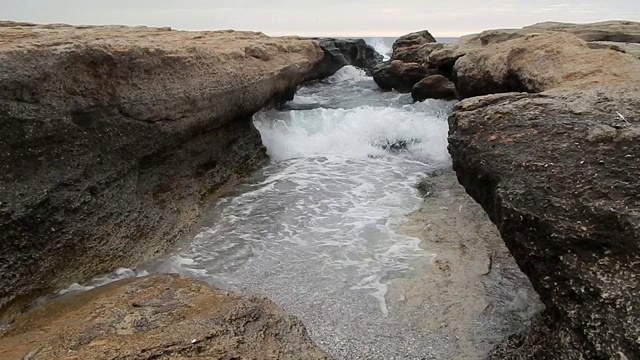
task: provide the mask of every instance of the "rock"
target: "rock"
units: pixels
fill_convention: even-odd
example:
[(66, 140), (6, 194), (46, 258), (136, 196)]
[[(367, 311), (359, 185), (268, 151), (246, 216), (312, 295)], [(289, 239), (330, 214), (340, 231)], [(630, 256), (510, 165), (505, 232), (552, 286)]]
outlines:
[(624, 43), (605, 41), (597, 41), (595, 42), (588, 42), (587, 45), (589, 48), (596, 49), (606, 49), (613, 50), (621, 52), (626, 53), (640, 59), (640, 43)]
[(537, 31), (543, 30), (546, 31), (558, 31), (570, 33), (588, 42), (597, 41), (602, 41), (626, 43), (640, 43), (640, 22), (626, 21), (605, 21), (596, 23), (578, 24), (555, 22), (545, 22), (532, 25), (524, 28), (525, 31), (531, 29)]
[[(490, 359), (640, 359), (640, 315), (640, 201), (640, 140), (640, 61), (630, 55), (606, 49), (590, 49), (584, 41), (569, 33), (549, 32), (522, 36), (467, 52), (455, 65), (458, 91), (466, 99), (458, 104), (450, 118), (449, 149), (458, 179), (468, 192), (487, 212), (522, 270), (529, 278), (548, 309), (531, 330), (497, 348)], [(493, 92), (511, 91), (517, 92), (477, 96)]]
[(423, 30), (421, 31), (415, 32), (399, 37), (394, 43), (392, 47), (394, 53), (401, 48), (412, 47), (417, 45), (421, 45), (427, 43), (437, 43), (436, 39), (430, 34), (428, 30)]
[(322, 60), (316, 63), (312, 70), (306, 76), (305, 81), (309, 81), (323, 79), (332, 75), (344, 66), (351, 65), (363, 69), (369, 74), (378, 63), (382, 62), (384, 57), (362, 39), (353, 39), (313, 38), (318, 41), (324, 53)]
[(391, 60), (400, 60), (404, 62), (415, 63), (425, 63), (429, 58), (430, 54), (434, 52), (442, 49), (445, 45), (441, 43), (425, 43), (419, 45), (404, 47), (399, 48), (393, 52)]
[(331, 359), (311, 341), (302, 323), (294, 317), (286, 315), (280, 308), (265, 298), (240, 296), (213, 288), (203, 282), (176, 275), (154, 275), (149, 277), (125, 280), (86, 292), (53, 299), (20, 316), (8, 332), (0, 335), (0, 357), (4, 359), (132, 359), (184, 358), (214, 359)]
[(391, 60), (402, 60), (403, 62), (414, 63), (423, 63), (430, 53), (436, 50), (441, 49), (444, 45), (436, 42), (435, 38), (426, 30), (408, 34), (401, 37), (396, 40), (393, 45), (393, 51)]
[(415, 84), (426, 77), (437, 73), (437, 70), (429, 69), (422, 65), (417, 63), (406, 63), (399, 60), (394, 60), (380, 64), (374, 68), (372, 73), (374, 81), (384, 90), (390, 90), (394, 89), (400, 92), (410, 92)]
[(533, 34), (494, 44), (471, 51), (457, 61), (453, 71), (458, 93), (461, 98), (505, 92), (542, 92), (557, 87), (583, 87), (595, 82), (604, 83), (612, 83), (621, 82), (640, 77), (637, 67), (629, 64), (637, 63), (637, 59), (617, 51), (592, 49), (582, 40), (569, 33), (553, 32), (554, 33)]
[(537, 24), (521, 29), (507, 29), (489, 30), (461, 37), (457, 42), (450, 44), (445, 44), (441, 49), (437, 49), (428, 54), (428, 58), (424, 58), (422, 62), (428, 63), (430, 67), (437, 68), (444, 74), (450, 73), (457, 59), (472, 51), (488, 46), (527, 36), (552, 32), (562, 32), (572, 34), (586, 41), (612, 41), (638, 43), (640, 39), (640, 23), (625, 21), (611, 21), (602, 23), (586, 24), (546, 23)]
[(457, 98), (455, 84), (445, 77), (441, 75), (432, 75), (425, 78), (413, 86), (412, 93), (411, 91), (412, 97), (415, 101), (423, 101), (430, 98), (435, 99), (453, 100)]
[(3, 23), (0, 32), (3, 43), (0, 52), (0, 207), (0, 316), (10, 306), (15, 309), (34, 295), (63, 287), (117, 267), (131, 267), (164, 251), (192, 226), (201, 209), (222, 184), (247, 172), (265, 157), (259, 134), (251, 125), (251, 115), (266, 105), (287, 99), (323, 53), (316, 42), (294, 38), (272, 38), (260, 33), (226, 31), (214, 32), (187, 32), (140, 27), (109, 26), (27, 25)]

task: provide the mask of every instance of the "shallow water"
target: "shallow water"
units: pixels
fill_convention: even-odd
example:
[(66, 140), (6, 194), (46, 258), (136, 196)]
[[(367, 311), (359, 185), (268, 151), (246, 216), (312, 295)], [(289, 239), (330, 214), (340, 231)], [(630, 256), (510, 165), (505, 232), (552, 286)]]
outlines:
[[(145, 267), (137, 273), (125, 269), (86, 285), (95, 286), (111, 279), (143, 275), (147, 272), (175, 272), (197, 277), (221, 288), (265, 295), (302, 320), (316, 342), (337, 359), (448, 359), (456, 354), (456, 340), (450, 334), (425, 331), (425, 325), (440, 304), (429, 304), (427, 298), (418, 315), (406, 305), (404, 296), (393, 283), (400, 279), (417, 279), (431, 263), (435, 255), (419, 246), (422, 241), (399, 231), (407, 215), (420, 208), (423, 200), (414, 186), (426, 175), (451, 165), (447, 149), (447, 117), (453, 106), (452, 102), (432, 100), (414, 104), (409, 94), (380, 91), (371, 78), (353, 67), (345, 67), (329, 79), (303, 86), (294, 99), (279, 110), (267, 110), (254, 115), (254, 121), (271, 159), (269, 164), (256, 172), (230, 195), (220, 200), (202, 221), (204, 225), (190, 243), (178, 251)], [(75, 285), (68, 290), (83, 290), (83, 286)]]
[(430, 262), (433, 255), (419, 247), (419, 240), (399, 233), (398, 228), (406, 215), (419, 207), (422, 200), (415, 188), (419, 178), (439, 167), (448, 165), (449, 159), (446, 149), (447, 115), (453, 106), (451, 102), (435, 101), (414, 104), (409, 95), (379, 91), (374, 82), (357, 69), (348, 67), (327, 80), (303, 87), (285, 109), (264, 111), (255, 116), (254, 121), (272, 160), (270, 164), (258, 172), (231, 197), (223, 199), (208, 217), (207, 224), (188, 246), (153, 270), (184, 273), (202, 278), (216, 285), (235, 290), (263, 293), (303, 320), (314, 338), (339, 358), (382, 356), (386, 358), (421, 358), (433, 344), (420, 333), (402, 313), (394, 313), (387, 297), (388, 285), (392, 279), (408, 275), (416, 266)]

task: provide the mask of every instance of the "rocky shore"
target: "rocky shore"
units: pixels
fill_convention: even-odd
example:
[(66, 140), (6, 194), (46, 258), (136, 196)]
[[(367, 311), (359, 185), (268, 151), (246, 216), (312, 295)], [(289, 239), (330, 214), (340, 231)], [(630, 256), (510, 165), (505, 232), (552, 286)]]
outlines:
[[(500, 359), (550, 358), (557, 359), (635, 359), (640, 357), (640, 176), (640, 62), (634, 50), (638, 45), (640, 24), (632, 22), (608, 22), (582, 25), (547, 23), (516, 30), (494, 30), (464, 37), (454, 45), (437, 45), (427, 40), (402, 47), (390, 66), (400, 69), (419, 69), (428, 76), (430, 72), (449, 78), (454, 84), (460, 101), (450, 118), (449, 149), (458, 178), (469, 194), (484, 207), (522, 270), (529, 278), (548, 310), (530, 331), (514, 337), (495, 350), (491, 358)], [(403, 83), (404, 90), (416, 84)]]
[[(488, 31), (464, 37), (454, 44), (438, 44), (427, 30), (410, 34), (397, 40), (391, 60), (384, 63), (363, 43), (329, 39), (271, 38), (257, 32), (181, 32), (165, 28), (46, 25), (0, 22), (0, 316), (0, 358), (173, 358), (200, 357), (298, 359), (323, 359), (328, 357), (310, 341), (302, 324), (265, 299), (225, 293), (195, 280), (167, 274), (123, 281), (90, 291), (36, 305), (30, 301), (40, 295), (120, 266), (132, 266), (162, 253), (193, 227), (203, 206), (216, 197), (216, 190), (254, 168), (265, 157), (259, 134), (251, 124), (251, 116), (260, 109), (291, 98), (300, 82), (326, 77), (346, 63), (368, 68), (382, 89), (411, 92), (417, 102), (429, 98), (461, 99), (449, 119), (449, 147), (458, 181), (491, 218), (520, 269), (525, 273), (547, 309), (529, 329), (496, 346), (490, 359), (640, 359), (640, 23), (622, 21), (582, 25), (546, 23), (520, 29)], [(474, 252), (442, 250), (443, 258), (432, 270), (440, 284), (454, 284), (458, 289), (492, 287), (488, 279), (494, 259), (513, 269), (506, 254), (496, 259), (491, 228), (478, 229), (488, 244), (462, 244)], [(424, 230), (419, 221), (438, 221), (438, 211), (412, 215), (406, 231), (424, 239), (448, 232), (441, 227)], [(450, 332), (465, 355), (487, 349), (462, 336), (469, 328), (455, 323)], [(485, 311), (468, 299), (452, 306), (470, 319)], [(437, 299), (444, 295), (413, 283), (414, 290)], [(476, 210), (460, 217), (476, 218)], [(439, 318), (446, 323), (449, 312), (443, 312)], [(467, 260), (474, 270), (466, 273)], [(12, 320), (10, 330), (1, 326)]]

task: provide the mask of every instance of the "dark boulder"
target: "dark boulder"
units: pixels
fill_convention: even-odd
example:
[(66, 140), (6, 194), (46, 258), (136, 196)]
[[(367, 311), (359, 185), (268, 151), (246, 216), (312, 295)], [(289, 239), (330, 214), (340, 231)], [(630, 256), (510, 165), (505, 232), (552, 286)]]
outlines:
[(437, 74), (437, 70), (429, 69), (422, 64), (414, 63), (406, 63), (399, 60), (395, 60), (393, 61), (385, 62), (375, 67), (372, 73), (374, 80), (381, 89), (389, 91), (394, 89), (400, 92), (411, 92), (414, 85), (429, 75)]
[(305, 81), (310, 81), (323, 79), (332, 75), (342, 67), (350, 65), (364, 69), (369, 75), (377, 64), (383, 61), (384, 57), (362, 39), (344, 39), (322, 38), (313, 38), (318, 41), (321, 47), (324, 52), (324, 56), (313, 68), (306, 76)]
[(457, 95), (454, 83), (442, 75), (432, 75), (425, 78), (413, 86), (412, 93), (411, 91), (412, 97), (415, 101), (423, 101), (430, 98), (435, 99), (453, 100), (457, 98)]

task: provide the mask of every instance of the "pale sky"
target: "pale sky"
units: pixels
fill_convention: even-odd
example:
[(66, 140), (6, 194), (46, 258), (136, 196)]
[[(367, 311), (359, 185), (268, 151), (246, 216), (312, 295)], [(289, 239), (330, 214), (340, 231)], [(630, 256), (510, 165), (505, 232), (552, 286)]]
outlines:
[(438, 37), (458, 36), (494, 28), (520, 27), (543, 21), (590, 22), (616, 19), (640, 21), (640, 0), (612, 0), (606, 1), (584, 0), (494, 0), (468, 1), (454, 0), (438, 1), (416, 0), (252, 0), (67, 0), (0, 0), (0, 19), (42, 23), (109, 24), (164, 26), (187, 30), (209, 30), (228, 29), (261, 31), (270, 35), (333, 36), (398, 36), (409, 32), (426, 29)]

